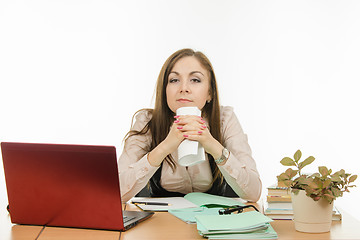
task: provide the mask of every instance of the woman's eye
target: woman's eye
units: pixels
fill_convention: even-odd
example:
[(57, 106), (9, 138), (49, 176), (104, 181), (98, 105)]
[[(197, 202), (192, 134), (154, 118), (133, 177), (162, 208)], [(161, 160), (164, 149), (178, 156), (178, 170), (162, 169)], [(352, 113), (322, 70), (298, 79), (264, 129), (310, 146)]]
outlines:
[(191, 81), (199, 83), (197, 82), (201, 82), (201, 80), (196, 78), (192, 78), (194, 79), (191, 79)]
[(180, 81), (178, 79), (174, 78), (173, 78), (169, 80), (169, 83), (174, 83)]

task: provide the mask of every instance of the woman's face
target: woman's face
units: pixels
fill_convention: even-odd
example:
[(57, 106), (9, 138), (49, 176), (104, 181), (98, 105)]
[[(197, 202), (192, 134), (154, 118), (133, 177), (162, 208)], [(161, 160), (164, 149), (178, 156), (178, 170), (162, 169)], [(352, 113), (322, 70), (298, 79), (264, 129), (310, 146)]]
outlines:
[(178, 108), (183, 107), (195, 106), (202, 110), (206, 103), (206, 101), (211, 100), (210, 89), (210, 78), (208, 70), (203, 67), (197, 59), (193, 56), (188, 56), (180, 59), (176, 62), (169, 75), (168, 79), (168, 83), (166, 89), (167, 103), (170, 109), (175, 113)]

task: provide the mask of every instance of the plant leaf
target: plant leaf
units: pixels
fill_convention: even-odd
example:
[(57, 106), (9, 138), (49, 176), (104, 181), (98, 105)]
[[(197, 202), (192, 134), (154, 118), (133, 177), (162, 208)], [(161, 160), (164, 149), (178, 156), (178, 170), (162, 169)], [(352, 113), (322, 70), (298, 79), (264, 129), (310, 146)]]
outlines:
[(296, 189), (292, 188), (292, 192), (296, 195), (298, 194), (300, 190), (298, 189)]
[(345, 177), (345, 173), (346, 174), (344, 169), (342, 169), (338, 171), (334, 174), (336, 174), (342, 177)]
[(296, 165), (293, 159), (292, 159), (288, 157), (284, 157), (280, 162), (282, 165), (287, 166), (296, 166)]
[(336, 182), (341, 182), (341, 179), (339, 175), (335, 175), (335, 174), (331, 176), (331, 181)]
[(329, 173), (329, 169), (328, 171), (327, 167), (323, 166), (319, 166), (318, 169), (319, 169), (319, 173), (323, 176), (327, 176)]
[(298, 170), (294, 170), (290, 168), (288, 168), (285, 172), (289, 179), (291, 179), (297, 174)]
[(340, 190), (336, 188), (332, 188), (333, 195), (336, 197), (338, 197), (342, 196), (342, 194), (341, 190)]
[(328, 187), (331, 183), (331, 179), (326, 179), (323, 183), (323, 188), (328, 188)]
[(277, 178), (279, 181), (288, 180), (288, 175), (286, 173), (282, 173), (278, 176), (277, 177)]
[(357, 175), (352, 175), (349, 179), (349, 183), (353, 182), (357, 179)]
[(291, 184), (294, 182), (291, 180), (286, 180), (282, 182), (284, 183), (284, 185), (289, 188), (290, 186), (291, 188)]
[(319, 178), (322, 176), (318, 173), (314, 173), (308, 177), (313, 178), (317, 177)]
[(301, 169), (308, 165), (312, 163), (315, 159), (313, 156), (309, 156), (309, 157), (304, 160), (304, 161), (299, 163), (299, 169)]
[(309, 179), (309, 182), (308, 180), (307, 185), (311, 188), (315, 190), (316, 189), (318, 189), (322, 186), (319, 186), (319, 182), (317, 182), (313, 180)]
[(331, 194), (324, 194), (323, 196), (325, 200), (326, 200), (330, 203), (336, 198)]
[(314, 201), (319, 201), (321, 197), (319, 196), (314, 196), (312, 197)]
[(294, 159), (296, 163), (299, 161), (302, 155), (301, 151), (299, 150), (297, 150), (294, 155)]
[(299, 183), (300, 185), (303, 184), (307, 184), (306, 176), (304, 175), (301, 176), (294, 180), (295, 181)]

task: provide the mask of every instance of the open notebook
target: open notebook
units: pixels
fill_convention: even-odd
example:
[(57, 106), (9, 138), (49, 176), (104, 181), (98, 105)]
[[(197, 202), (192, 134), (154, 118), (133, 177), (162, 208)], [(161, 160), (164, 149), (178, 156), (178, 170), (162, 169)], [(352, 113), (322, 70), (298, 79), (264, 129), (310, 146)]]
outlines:
[(146, 212), (136, 212), (122, 211), (116, 154), (116, 149), (112, 146), (97, 146), (25, 143), (12, 143), (2, 142), (1, 147), (9, 204), (10, 215), (12, 223), (38, 225), (118, 230), (126, 230), (141, 221), (150, 217), (154, 213)]

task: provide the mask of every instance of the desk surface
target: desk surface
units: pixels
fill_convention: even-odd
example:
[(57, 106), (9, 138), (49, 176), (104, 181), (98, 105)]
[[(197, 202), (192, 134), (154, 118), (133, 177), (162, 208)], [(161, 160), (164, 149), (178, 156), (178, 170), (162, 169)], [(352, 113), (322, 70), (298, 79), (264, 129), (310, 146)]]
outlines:
[[(11, 224), (9, 215), (8, 215), (4, 206), (0, 206), (0, 235), (2, 240), (32, 240), (36, 239), (41, 240), (80, 240), (84, 239), (97, 240), (136, 240), (140, 239), (144, 240), (149, 239), (149, 240), (174, 239), (204, 239), (197, 232), (195, 224), (187, 224), (166, 212), (156, 212), (154, 216), (131, 229), (125, 232), (79, 229), (35, 226), (15, 225)], [(277, 220), (271, 223), (276, 232), (278, 233), (279, 239), (315, 239), (319, 240), (332, 239), (360, 239), (360, 231), (357, 230), (360, 226), (360, 222), (344, 211), (341, 211), (343, 216), (343, 221), (333, 221), (330, 233), (314, 234), (310, 234), (297, 232), (294, 227), (294, 223), (290, 220)], [(126, 210), (139, 210), (134, 205), (125, 205)]]

